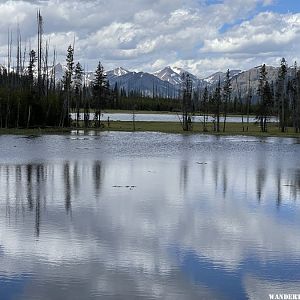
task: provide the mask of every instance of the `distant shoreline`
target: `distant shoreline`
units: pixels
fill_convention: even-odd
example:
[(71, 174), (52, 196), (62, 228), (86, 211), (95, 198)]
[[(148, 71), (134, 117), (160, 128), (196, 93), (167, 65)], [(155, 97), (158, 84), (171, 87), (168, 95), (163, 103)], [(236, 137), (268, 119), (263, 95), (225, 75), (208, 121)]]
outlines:
[[(106, 114), (132, 114), (133, 112), (136, 114), (157, 114), (176, 115), (182, 115), (182, 112), (180, 111), (160, 111), (140, 110), (125, 110), (109, 109), (105, 109), (101, 111), (101, 113)], [(239, 113), (230, 113), (226, 116), (229, 117), (241, 117), (242, 119), (242, 115)], [(203, 118), (203, 113), (197, 112), (195, 112), (195, 113), (191, 115), (196, 116), (202, 116)], [(255, 114), (251, 114), (248, 116), (253, 118), (257, 116)], [(247, 115), (243, 115), (244, 119), (245, 121), (247, 117)], [(207, 115), (209, 116), (213, 116), (212, 112)], [(82, 113), (84, 112), (82, 108), (80, 111)], [(92, 109), (89, 113), (93, 113)], [(223, 115), (224, 114), (219, 115), (222, 117)]]
[(300, 138), (300, 133), (295, 133), (292, 128), (288, 128), (287, 132), (282, 133), (275, 124), (269, 124), (268, 128), (268, 132), (261, 132), (259, 126), (253, 123), (249, 124), (248, 132), (246, 130), (247, 126), (245, 122), (244, 127), (244, 131), (241, 123), (226, 123), (226, 132), (213, 132), (213, 123), (207, 123), (207, 132), (203, 132), (203, 125), (200, 123), (193, 124), (193, 130), (188, 132), (184, 132), (179, 122), (135, 122), (135, 130), (133, 130), (133, 122), (128, 122), (110, 121), (109, 128), (107, 122), (103, 120), (103, 128), (66, 128), (49, 127), (45, 128), (14, 128), (6, 129), (4, 128), (0, 129), (0, 135), (25, 135), (29, 136), (48, 135), (71, 134), (79, 130), (78, 134), (90, 134), (102, 132), (112, 132), (116, 131), (123, 132), (157, 132), (173, 134), (199, 134), (223, 136), (234, 136), (238, 135), (243, 136), (266, 137), (277, 137)]

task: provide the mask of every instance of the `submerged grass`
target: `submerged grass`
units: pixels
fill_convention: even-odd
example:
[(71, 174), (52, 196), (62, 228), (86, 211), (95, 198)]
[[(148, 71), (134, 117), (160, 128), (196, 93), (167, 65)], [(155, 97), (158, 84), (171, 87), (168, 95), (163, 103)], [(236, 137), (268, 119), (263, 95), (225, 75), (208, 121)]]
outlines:
[[(180, 122), (135, 122), (135, 131), (140, 132), (153, 132), (174, 133), (197, 134), (230, 135), (239, 135), (263, 137), (273, 136), (284, 137), (300, 137), (300, 133), (295, 133), (293, 128), (288, 128), (286, 132), (282, 133), (276, 124), (268, 124), (268, 132), (261, 132), (260, 127), (256, 124), (250, 123), (247, 131), (247, 125), (244, 124), (244, 129), (242, 123), (226, 123), (226, 132), (222, 131), (223, 127), (221, 125), (221, 132), (217, 132), (213, 131), (213, 123), (208, 123), (207, 127), (207, 131), (203, 132), (203, 124), (199, 123), (193, 123), (193, 130), (188, 132), (183, 132)], [(107, 122), (103, 122), (103, 129), (91, 128), (87, 129), (81, 128), (57, 128), (53, 127), (49, 128), (19, 129), (0, 129), (0, 134), (22, 135), (35, 136), (45, 134), (67, 134), (71, 132), (71, 130), (84, 130), (89, 131), (93, 130), (98, 131), (118, 131), (129, 132), (133, 131), (133, 123), (131, 122), (110, 121), (109, 126)]]

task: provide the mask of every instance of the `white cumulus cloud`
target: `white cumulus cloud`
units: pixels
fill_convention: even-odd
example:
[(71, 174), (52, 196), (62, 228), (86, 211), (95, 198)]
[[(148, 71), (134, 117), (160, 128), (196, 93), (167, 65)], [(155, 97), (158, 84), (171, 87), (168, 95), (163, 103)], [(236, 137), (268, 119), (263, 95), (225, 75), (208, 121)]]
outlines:
[(76, 59), (93, 69), (100, 59), (106, 69), (122, 66), (128, 69), (138, 69), (152, 72), (163, 66), (162, 61), (167, 65), (182, 65), (202, 77), (212, 71), (225, 70), (229, 68), (245, 69), (264, 62), (276, 63), (279, 57), (285, 56), (289, 60), (297, 58), (300, 41), (300, 14), (280, 14), (266, 10), (275, 1), (269, 0), (225, 0), (212, 3), (202, 0), (137, 0), (127, 1), (115, 0), (107, 1), (101, 0), (75, 1), (65, 0), (50, 0), (38, 1), (13, 0), (9, 1), (0, 1), (0, 25), (3, 30), (0, 34), (0, 63), (5, 63), (7, 36), (7, 29), (12, 30), (14, 45), (16, 41), (16, 34), (18, 23), (21, 29), (23, 42), (27, 49), (36, 47), (36, 9), (41, 9), (44, 21), (44, 28), (45, 38), (50, 38), (50, 49), (57, 48), (58, 60), (64, 62), (67, 46), (76, 38)]

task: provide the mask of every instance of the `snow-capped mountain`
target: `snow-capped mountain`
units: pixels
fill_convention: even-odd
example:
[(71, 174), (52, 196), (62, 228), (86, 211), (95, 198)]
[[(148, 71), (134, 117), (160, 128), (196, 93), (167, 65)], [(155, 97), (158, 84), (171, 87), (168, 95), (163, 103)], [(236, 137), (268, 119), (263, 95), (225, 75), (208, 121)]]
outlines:
[[(164, 97), (177, 97), (181, 88), (181, 85), (183, 81), (182, 76), (184, 74), (188, 74), (192, 81), (192, 85), (194, 89), (208, 86), (210, 90), (214, 89), (220, 79), (222, 85), (226, 76), (226, 72), (217, 72), (206, 78), (202, 79), (181, 68), (168, 66), (163, 69), (152, 74), (145, 72), (135, 72), (129, 71), (121, 67), (106, 72), (107, 78), (111, 86), (113, 86), (117, 83), (119, 89), (123, 88), (127, 91), (138, 91), (148, 96), (157, 95)], [(229, 72), (232, 79), (238, 77), (241, 72), (240, 70), (233, 70)], [(233, 88), (234, 90), (234, 83)]]
[(164, 81), (166, 81), (174, 85), (180, 84), (182, 81), (181, 77), (180, 72), (176, 72), (169, 66), (152, 74), (155, 76)]
[(174, 85), (168, 82), (162, 80), (152, 74), (144, 72), (135, 72), (127, 71), (124, 75), (116, 76), (114, 70), (106, 72), (107, 78), (109, 82), (112, 87), (117, 83), (119, 89), (124, 89), (128, 92), (129, 91), (137, 91), (147, 96), (151, 96), (155, 95), (163, 97), (174, 97), (177, 90)]
[(118, 68), (105, 72), (105, 74), (109, 77), (119, 77), (127, 74), (131, 72), (121, 67), (118, 67)]
[(199, 82), (201, 82), (201, 80), (196, 76), (185, 70), (181, 68), (177, 67), (172, 67), (168, 66), (163, 69), (152, 74), (155, 76), (164, 81), (166, 81), (173, 85), (180, 85), (182, 82), (182, 75), (184, 74), (188, 74), (190, 77), (193, 83), (193, 86), (198, 86)]

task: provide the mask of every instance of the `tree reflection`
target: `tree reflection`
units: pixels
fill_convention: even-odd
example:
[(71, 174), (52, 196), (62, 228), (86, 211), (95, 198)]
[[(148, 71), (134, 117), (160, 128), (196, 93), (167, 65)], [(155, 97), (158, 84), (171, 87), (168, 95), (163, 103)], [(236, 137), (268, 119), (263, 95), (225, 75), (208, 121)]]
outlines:
[(224, 160), (223, 169), (223, 198), (227, 197), (226, 196), (227, 190), (227, 165), (225, 161)]
[(8, 216), (10, 220), (10, 192), (9, 190), (10, 186), (9, 181), (10, 183), (9, 178), (9, 166), (7, 166), (5, 167), (6, 175), (6, 216)]
[(103, 173), (102, 175), (103, 170), (103, 166), (101, 162), (102, 161), (95, 161), (93, 167), (93, 175), (95, 191), (96, 195), (99, 196), (101, 191), (101, 185), (103, 178), (102, 180)]
[(292, 170), (289, 172), (290, 176), (288, 180), (288, 185), (290, 192), (295, 202), (299, 196), (300, 192), (300, 169), (295, 169), (297, 170)]
[(70, 174), (70, 163), (68, 162), (67, 161), (64, 165), (64, 178), (65, 196), (65, 204), (66, 212), (69, 213), (71, 208), (71, 191)]
[(183, 160), (181, 161), (180, 172), (180, 185), (181, 189), (185, 194), (186, 190), (189, 177), (188, 172), (188, 162), (187, 160)]
[[(103, 188), (106, 182), (111, 188), (111, 175), (116, 173), (118, 177), (119, 165), (111, 162), (113, 170), (105, 178), (107, 165), (110, 161), (102, 161), (96, 160), (90, 162), (68, 161), (49, 163), (6, 164), (0, 165), (0, 201), (3, 201), (3, 209), (6, 209), (6, 217), (9, 222), (15, 221), (10, 215), (16, 215), (16, 221), (23, 216), (29, 215), (32, 222), (31, 227), (37, 237), (41, 236), (42, 225), (49, 218), (46, 213), (47, 208), (62, 210), (64, 215), (72, 216), (72, 212), (82, 203), (91, 199), (98, 199), (100, 194), (108, 190)], [(177, 162), (176, 177), (170, 175), (170, 181), (166, 181), (180, 186), (180, 192), (184, 195), (188, 193), (189, 197), (197, 196), (199, 192), (209, 199), (219, 199), (234, 200), (238, 199), (241, 195), (256, 199), (260, 202), (264, 199), (272, 201), (272, 205), (280, 207), (287, 197), (292, 197), (296, 200), (300, 194), (300, 169), (285, 169), (280, 164), (276, 165), (274, 170), (269, 168), (259, 159), (254, 162), (241, 164), (220, 155), (215, 155), (208, 163), (200, 162), (196, 163), (187, 157)], [(174, 192), (174, 186), (163, 186), (163, 192), (167, 195)], [(140, 166), (137, 162), (133, 167), (140, 172)], [(122, 189), (110, 189), (111, 194)], [(160, 171), (152, 175), (159, 176)], [(131, 193), (132, 197), (139, 194)], [(175, 170), (170, 168), (169, 173)], [(25, 223), (27, 218), (23, 218)], [(80, 201), (76, 200), (81, 197)]]
[(27, 176), (27, 199), (29, 208), (32, 212), (33, 208), (33, 204), (32, 189), (32, 166), (33, 165), (29, 164), (26, 166)]
[(35, 186), (36, 188), (35, 214), (35, 220), (36, 236), (39, 236), (40, 234), (41, 214), (41, 200), (43, 193), (43, 187), (45, 179), (46, 178), (47, 178), (45, 170), (46, 170), (45, 166), (43, 164), (39, 164), (35, 166), (36, 168), (36, 184)]
[(211, 168), (213, 168), (212, 172), (213, 170), (213, 175), (215, 186), (215, 192), (217, 192), (218, 186), (219, 169), (219, 162), (220, 164), (219, 160), (215, 160), (213, 163), (213, 167)]
[(73, 174), (73, 186), (75, 190), (76, 194), (79, 194), (80, 186), (80, 180), (79, 169), (78, 162), (76, 162), (74, 163)]
[(282, 198), (282, 192), (281, 188), (282, 182), (281, 184), (282, 180), (281, 169), (278, 168), (276, 173), (276, 177), (277, 193), (277, 197), (276, 204), (278, 208), (281, 206)]
[(261, 201), (263, 193), (263, 189), (266, 181), (266, 172), (265, 168), (258, 168), (256, 174), (256, 185), (257, 197), (259, 204)]

